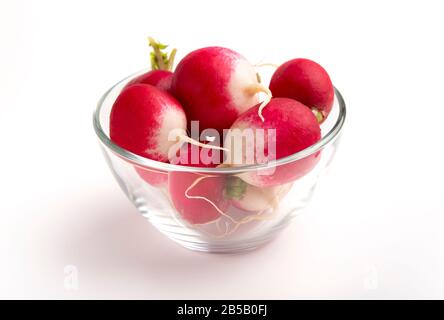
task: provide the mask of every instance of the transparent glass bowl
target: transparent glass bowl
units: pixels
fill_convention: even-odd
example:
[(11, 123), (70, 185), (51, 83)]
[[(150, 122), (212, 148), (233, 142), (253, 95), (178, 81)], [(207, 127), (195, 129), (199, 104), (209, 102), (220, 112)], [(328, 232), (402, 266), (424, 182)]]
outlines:
[[(270, 168), (265, 165), (258, 165), (233, 168), (201, 168), (180, 166), (154, 161), (134, 154), (113, 143), (109, 137), (109, 118), (111, 109), (115, 100), (122, 89), (130, 80), (146, 71), (142, 71), (119, 82), (107, 91), (100, 100), (93, 116), (94, 127), (106, 160), (120, 187), (141, 213), (158, 229), (168, 237), (185, 247), (197, 251), (229, 253), (251, 250), (265, 244), (276, 236), (309, 202), (321, 173), (329, 166), (337, 148), (346, 113), (345, 103), (339, 91), (335, 88), (335, 101), (330, 115), (322, 125), (322, 139), (310, 147), (285, 158), (277, 160), (273, 169), (274, 175), (282, 175), (279, 180), (286, 180), (283, 184), (271, 187), (258, 188), (244, 183), (240, 178), (263, 173), (270, 174)], [(227, 185), (241, 190), (244, 194), (240, 199), (226, 193)]]

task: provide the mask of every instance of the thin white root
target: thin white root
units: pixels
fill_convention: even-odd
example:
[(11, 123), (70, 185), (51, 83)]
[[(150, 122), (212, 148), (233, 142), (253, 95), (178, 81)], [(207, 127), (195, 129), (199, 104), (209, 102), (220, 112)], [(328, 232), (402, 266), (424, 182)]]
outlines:
[(205, 201), (212, 205), (221, 215), (227, 218), (233, 222), (233, 223), (237, 223), (237, 221), (218, 208), (218, 207), (215, 203), (208, 199), (202, 196), (193, 196), (189, 195), (189, 192), (199, 183), (203, 180), (209, 178), (213, 178), (218, 176), (214, 176), (208, 175), (207, 176), (203, 176), (198, 178), (187, 188), (185, 192), (185, 196), (189, 199), (200, 199)]
[(270, 220), (276, 216), (277, 215), (274, 211), (272, 214), (267, 215), (263, 215), (263, 212), (266, 210), (263, 210), (258, 213), (259, 214), (248, 216), (244, 218), (240, 221), (236, 223), (232, 230), (229, 230), (231, 231), (225, 233), (222, 237), (224, 237), (232, 234), (242, 225), (247, 223), (251, 221), (258, 220)]
[(259, 107), (258, 114), (260, 118), (262, 121), (263, 123), (265, 120), (263, 116), (262, 113), (263, 110), (270, 101), (272, 97), (272, 94), (270, 90), (266, 87), (261, 85), (262, 88), (264, 93), (266, 94), (266, 98), (265, 99), (261, 104)]
[[(213, 233), (199, 227), (199, 231), (203, 233), (208, 236), (220, 239), (224, 238), (229, 232), (229, 222), (221, 219), (217, 219), (206, 223), (197, 225), (197, 227), (214, 224), (220, 233), (216, 235)], [(222, 225), (221, 227), (222, 222), (225, 230), (222, 230)]]
[(277, 210), (278, 207), (280, 202), (282, 199), (282, 195), (290, 189), (293, 184), (292, 183), (290, 187), (286, 186), (288, 185), (283, 185), (279, 186), (278, 192), (276, 194), (270, 202), (271, 202), (270, 204), (273, 209), (273, 210)]
[[(218, 230), (221, 231), (221, 234), (216, 237), (219, 238), (224, 238), (229, 232), (230, 227), (228, 222), (226, 221), (221, 220), (223, 219), (218, 219), (216, 223)], [(224, 224), (224, 228), (225, 230), (223, 231), (220, 225), (222, 223)]]
[(263, 213), (268, 209), (264, 209), (257, 213), (258, 214), (248, 216), (244, 218), (237, 222), (233, 229), (228, 232), (227, 232), (221, 237), (224, 237), (232, 234), (243, 224), (245, 224), (251, 221), (258, 220), (272, 220), (276, 215), (277, 217), (277, 210), (282, 193), (286, 190), (282, 187), (276, 195), (271, 199), (270, 204), (273, 210), (271, 214), (264, 215)]
[(254, 94), (260, 93), (261, 92), (266, 94), (266, 97), (259, 107), (258, 114), (263, 123), (265, 120), (262, 114), (263, 110), (270, 101), (272, 97), (272, 94), (269, 88), (259, 83), (258, 83), (253, 86), (252, 86), (247, 89), (249, 93)]
[(264, 67), (272, 67), (277, 69), (280, 66), (278, 65), (273, 63), (269, 63), (265, 62), (267, 63), (258, 63), (253, 66), (257, 68)]
[(209, 144), (205, 144), (195, 140), (185, 135), (179, 135), (178, 138), (180, 141), (187, 142), (194, 145), (199, 146), (203, 148), (220, 150), (223, 151), (230, 152), (230, 150), (226, 148), (216, 146)]
[[(263, 214), (268, 209), (264, 209), (254, 215), (247, 216), (242, 219), (236, 223), (232, 229), (230, 230), (228, 222), (220, 219), (214, 220), (209, 223), (215, 223), (217, 229), (223, 234), (216, 235), (203, 231), (208, 235), (214, 236), (219, 239), (224, 238), (232, 234), (238, 230), (241, 225), (257, 220), (260, 221), (271, 220), (275, 218), (278, 214), (277, 209), (283, 193), (287, 192), (286, 188), (283, 185), (282, 187), (273, 198), (270, 202), (273, 210), (271, 214)], [(222, 230), (220, 224), (224, 222), (225, 228), (225, 232)], [(298, 214), (294, 216), (298, 216), (302, 213), (298, 213)]]

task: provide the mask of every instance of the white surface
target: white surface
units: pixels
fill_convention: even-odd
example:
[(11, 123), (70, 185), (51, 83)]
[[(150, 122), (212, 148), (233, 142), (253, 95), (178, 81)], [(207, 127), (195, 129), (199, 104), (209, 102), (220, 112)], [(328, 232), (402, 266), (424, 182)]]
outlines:
[[(438, 1), (374, 1), (365, 3), (348, 1), (270, 2), (167, 1), (160, 10), (154, 1), (112, 3), (108, 1), (4, 1), (0, 2), (0, 135), (1, 147), (0, 188), (0, 298), (397, 298), (444, 298), (443, 120), (444, 116), (443, 87), (444, 61), (442, 3)], [(176, 45), (182, 55), (196, 47), (215, 44), (236, 48), (253, 62), (269, 57), (283, 60), (299, 56), (309, 57), (323, 64), (346, 99), (348, 116), (340, 150), (328, 175), (324, 177), (306, 214), (297, 220), (274, 242), (260, 250), (244, 255), (207, 255), (186, 251), (158, 233), (132, 206), (119, 189), (102, 158), (92, 128), (91, 113), (100, 95), (116, 81), (148, 64), (147, 34)], [(66, 290), (64, 268), (73, 264), (78, 270), (78, 290)]]

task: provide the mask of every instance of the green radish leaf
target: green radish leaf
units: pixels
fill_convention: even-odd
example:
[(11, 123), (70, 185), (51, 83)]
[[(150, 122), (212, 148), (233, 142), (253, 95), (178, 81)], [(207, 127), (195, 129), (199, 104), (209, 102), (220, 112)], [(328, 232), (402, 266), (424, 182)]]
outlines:
[(167, 48), (168, 46), (169, 45), (162, 44), (158, 42), (157, 44), (158, 48), (162, 50)]

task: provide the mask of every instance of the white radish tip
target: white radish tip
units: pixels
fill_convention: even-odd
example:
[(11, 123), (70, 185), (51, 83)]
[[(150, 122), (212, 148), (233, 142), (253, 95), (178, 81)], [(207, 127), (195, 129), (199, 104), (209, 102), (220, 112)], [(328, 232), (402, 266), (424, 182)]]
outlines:
[(224, 237), (225, 237), (232, 234), (242, 225), (250, 222), (256, 220), (271, 220), (275, 218), (278, 214), (277, 207), (278, 207), (281, 195), (285, 190), (285, 188), (281, 188), (278, 192), (273, 198), (271, 201), (273, 210), (271, 214), (264, 214), (264, 212), (268, 209), (261, 210), (259, 213), (252, 215), (247, 216), (242, 219), (236, 223), (232, 230), (231, 230), (224, 235)]

